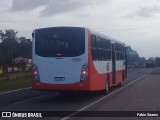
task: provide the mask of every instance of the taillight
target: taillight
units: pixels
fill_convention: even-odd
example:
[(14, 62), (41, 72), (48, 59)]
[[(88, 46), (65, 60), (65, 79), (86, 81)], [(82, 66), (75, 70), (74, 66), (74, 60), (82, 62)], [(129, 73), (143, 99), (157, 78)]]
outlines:
[(81, 69), (81, 71), (80, 80), (83, 81), (87, 79), (88, 77), (88, 65), (86, 64), (84, 64)]
[(33, 74), (34, 75), (38, 75), (38, 71), (34, 71)]
[(40, 80), (39, 73), (37, 65), (34, 64), (33, 67), (33, 73), (32, 73), (34, 80)]
[(87, 74), (87, 70), (82, 70), (81, 73), (81, 75), (86, 75)]

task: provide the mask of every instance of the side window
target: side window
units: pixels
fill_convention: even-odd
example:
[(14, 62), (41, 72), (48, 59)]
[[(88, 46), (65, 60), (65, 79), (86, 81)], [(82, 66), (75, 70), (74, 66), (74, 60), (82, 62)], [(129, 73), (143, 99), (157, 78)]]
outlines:
[(97, 47), (97, 48), (101, 48), (101, 42), (100, 39), (101, 41), (100, 37), (96, 37)]
[(102, 48), (105, 49), (106, 49), (107, 45), (106, 47), (106, 39), (102, 38)]
[(106, 58), (107, 60), (111, 60), (111, 50), (107, 50), (106, 53)]
[(98, 59), (97, 55), (98, 57), (97, 44), (96, 37), (93, 33), (91, 36), (91, 52), (93, 61), (96, 61)]
[(111, 49), (111, 44), (110, 40), (106, 40), (106, 43), (107, 49)]
[(115, 43), (115, 48), (116, 56), (116, 60), (124, 60), (124, 45), (123, 45), (119, 43)]
[(111, 42), (108, 38), (106, 41), (106, 46), (107, 52), (106, 50), (107, 54), (107, 58), (106, 56), (107, 60), (111, 60)]
[(100, 61), (104, 61), (111, 60), (111, 44), (110, 40), (108, 40), (99, 36), (97, 36), (93, 34), (91, 36), (91, 45), (92, 57), (93, 61), (98, 61), (96, 60)]
[(102, 53), (103, 55), (102, 50), (102, 46), (101, 41), (102, 39), (98, 36), (96, 37), (97, 45), (97, 50), (98, 54), (97, 52), (98, 60), (98, 61), (102, 61)]

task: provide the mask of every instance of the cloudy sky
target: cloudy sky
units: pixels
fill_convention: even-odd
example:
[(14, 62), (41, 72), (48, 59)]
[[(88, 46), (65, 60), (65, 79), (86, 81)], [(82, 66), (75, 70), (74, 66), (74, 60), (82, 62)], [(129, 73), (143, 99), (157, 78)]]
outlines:
[(160, 0), (0, 0), (0, 30), (13, 29), (17, 31), (19, 37), (23, 36), (27, 38), (31, 38), (31, 34), (33, 29), (45, 27), (58, 26), (76, 26), (87, 27), (93, 29), (93, 30), (109, 36), (124, 42), (138, 52), (140, 56), (149, 57), (153, 57), (160, 56)]

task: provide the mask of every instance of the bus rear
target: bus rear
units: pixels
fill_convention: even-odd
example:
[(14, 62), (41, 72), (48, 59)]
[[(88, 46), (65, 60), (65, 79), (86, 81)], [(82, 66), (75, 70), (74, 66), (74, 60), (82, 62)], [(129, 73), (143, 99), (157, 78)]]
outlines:
[(88, 30), (84, 28), (76, 27), (53, 27), (49, 28), (45, 28), (39, 29), (34, 30), (32, 35), (33, 43), (32, 48), (33, 48), (32, 52), (33, 60), (33, 69), (32, 88), (38, 90), (59, 90), (57, 91), (66, 90), (88, 90), (89, 88), (88, 83), (87, 85), (88, 73)]

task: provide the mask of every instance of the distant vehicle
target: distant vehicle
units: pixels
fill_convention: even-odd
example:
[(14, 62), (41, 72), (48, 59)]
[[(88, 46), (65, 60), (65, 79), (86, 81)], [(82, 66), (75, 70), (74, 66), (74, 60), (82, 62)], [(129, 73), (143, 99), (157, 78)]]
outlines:
[(150, 59), (146, 60), (145, 64), (146, 66), (146, 68), (152, 68), (156, 67), (156, 63), (155, 59), (148, 58)]
[(33, 44), (32, 54), (33, 56), (33, 71), (32, 88), (36, 90), (54, 90), (63, 92), (66, 91), (93, 91), (104, 90), (104, 93), (107, 93), (110, 87), (121, 84), (125, 79), (127, 75), (127, 68), (126, 53), (125, 44), (116, 40), (100, 34), (94, 32), (87, 28), (75, 27), (52, 27), (50, 28), (43, 28), (34, 30), (32, 34)]

